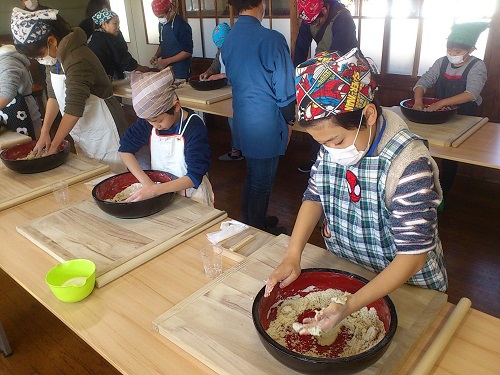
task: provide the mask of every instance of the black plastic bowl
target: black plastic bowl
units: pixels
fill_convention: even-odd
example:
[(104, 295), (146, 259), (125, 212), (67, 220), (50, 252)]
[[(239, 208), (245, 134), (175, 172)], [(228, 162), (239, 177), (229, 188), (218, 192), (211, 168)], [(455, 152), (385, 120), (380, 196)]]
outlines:
[[(435, 124), (442, 123), (446, 122), (456, 115), (459, 106), (449, 106), (441, 109), (437, 111), (433, 111), (417, 110), (412, 108), (414, 104), (414, 99), (407, 99), (400, 102), (400, 106), (402, 114), (409, 120), (416, 123)], [(440, 100), (436, 98), (423, 98), (424, 107), (434, 103)]]
[(276, 285), (269, 297), (263, 298), (265, 287), (260, 290), (253, 303), (252, 314), (254, 325), (258, 332), (260, 340), (268, 352), (275, 358), (286, 366), (303, 373), (316, 374), (349, 374), (361, 371), (377, 361), (387, 349), (396, 332), (398, 321), (395, 306), (389, 297), (380, 298), (366, 307), (374, 307), (377, 311), (378, 317), (384, 324), (386, 335), (380, 342), (368, 350), (353, 356), (336, 358), (326, 357), (313, 357), (304, 355), (280, 345), (266, 333), (271, 321), (275, 319), (279, 302), (296, 295), (304, 296), (312, 290), (311, 286), (315, 287), (313, 291), (319, 291), (331, 288), (354, 293), (365, 285), (369, 281), (360, 276), (336, 269), (313, 268), (303, 270), (300, 276), (288, 287), (281, 289)]
[(24, 174), (28, 174), (42, 172), (53, 169), (63, 164), (68, 158), (70, 151), (69, 141), (63, 140), (55, 154), (32, 159), (19, 160), (17, 159), (25, 157), (35, 148), (37, 141), (33, 141), (10, 147), (3, 151), (0, 155), (2, 161), (6, 167), (16, 172)]
[[(136, 202), (124, 203), (126, 202), (110, 202), (105, 200), (109, 199), (113, 199), (116, 194), (122, 191), (131, 185), (139, 182), (132, 173), (126, 172), (108, 178), (102, 181), (95, 186), (92, 191), (92, 195), (99, 208), (110, 215), (120, 218), (129, 219), (144, 217), (154, 214), (162, 210), (170, 204), (175, 196), (175, 192), (163, 194), (149, 199)], [(150, 177), (152, 181), (161, 183), (170, 181), (176, 179), (176, 177), (166, 172), (153, 170), (146, 170), (145, 173)]]
[(200, 80), (199, 76), (196, 76), (189, 78), (189, 84), (196, 90), (202, 91), (206, 91), (218, 89), (223, 87), (227, 85), (227, 78), (223, 78), (215, 80)]

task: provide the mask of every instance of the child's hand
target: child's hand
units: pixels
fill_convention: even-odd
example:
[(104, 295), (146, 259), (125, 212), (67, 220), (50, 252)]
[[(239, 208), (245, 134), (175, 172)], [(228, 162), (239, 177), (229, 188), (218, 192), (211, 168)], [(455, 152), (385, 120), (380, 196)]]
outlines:
[(418, 102), (416, 100), (412, 108), (416, 110), (424, 110), (424, 106), (423, 102)]
[(300, 263), (300, 258), (298, 262), (292, 260), (288, 260), (285, 258), (281, 264), (276, 268), (266, 282), (266, 287), (264, 297), (268, 297), (275, 286), (278, 282), (281, 289), (287, 286), (297, 279), (301, 272)]
[(51, 144), (51, 140), (50, 135), (42, 133), (33, 150), (33, 154), (37, 157), (43, 156), (42, 155), (43, 151), (45, 150), (49, 150)]
[(167, 58), (159, 58), (154, 66), (159, 69), (163, 69), (169, 65), (169, 59)]
[(300, 335), (309, 335), (316, 332), (321, 331), (325, 331), (329, 330), (333, 328), (338, 324), (346, 317), (351, 313), (348, 308), (349, 302), (349, 298), (346, 304), (342, 304), (333, 302), (326, 308), (321, 310), (316, 313), (315, 317), (311, 318), (305, 318), (299, 332)]
[(151, 185), (145, 186), (142, 187), (135, 191), (130, 197), (125, 200), (125, 202), (135, 202), (143, 200), (152, 198), (158, 195), (157, 190), (157, 184), (152, 183)]
[(441, 109), (441, 108), (445, 106), (442, 100), (439, 101), (434, 103), (433, 103), (426, 108), (427, 111), (437, 111)]

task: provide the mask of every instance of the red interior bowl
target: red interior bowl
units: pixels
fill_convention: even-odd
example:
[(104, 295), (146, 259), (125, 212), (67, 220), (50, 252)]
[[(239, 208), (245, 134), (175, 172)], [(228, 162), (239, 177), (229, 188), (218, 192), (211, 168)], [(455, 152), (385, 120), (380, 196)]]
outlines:
[(33, 150), (36, 145), (37, 141), (33, 141), (13, 146), (3, 151), (0, 156), (3, 163), (10, 169), (19, 173), (29, 174), (30, 173), (36, 173), (46, 171), (57, 167), (63, 164), (68, 158), (70, 150), (69, 141), (63, 140), (58, 149), (58, 151), (54, 154), (28, 160), (19, 160), (17, 159), (25, 157)]
[[(421, 123), (432, 124), (443, 123), (449, 120), (454, 117), (458, 110), (458, 106), (450, 106), (444, 107), (437, 111), (432, 111), (417, 110), (412, 108), (414, 104), (414, 99), (407, 99), (400, 102), (400, 106), (402, 114), (409, 120), (414, 122)], [(423, 98), (424, 107), (428, 106), (440, 100), (436, 98), (427, 98)]]
[[(139, 182), (135, 176), (129, 172), (125, 172), (108, 178), (102, 181), (95, 186), (92, 191), (92, 195), (97, 205), (105, 212), (113, 216), (121, 218), (138, 218), (148, 216), (156, 213), (162, 210), (171, 203), (176, 193), (170, 193), (164, 194), (148, 199), (136, 202), (124, 203), (126, 202), (110, 202), (105, 200), (112, 199), (118, 193), (122, 191), (131, 185)], [(153, 170), (146, 170), (145, 173), (150, 177), (152, 181), (162, 183), (178, 178), (166, 172)]]
[[(298, 295), (303, 296), (311, 292), (325, 290), (331, 288), (354, 293), (365, 285), (369, 281), (361, 277), (341, 270), (316, 268), (302, 270), (301, 276), (286, 288), (275, 287), (269, 297), (263, 298), (265, 287), (261, 290), (255, 299), (252, 311), (253, 320), (261, 341), (269, 352), (282, 363), (295, 370), (306, 373), (353, 373), (361, 370), (376, 362), (386, 350), (396, 331), (397, 325), (397, 314), (393, 303), (389, 297), (380, 298), (366, 307), (374, 307), (386, 330), (386, 335), (378, 344), (366, 351), (350, 357), (334, 357), (341, 352), (347, 338), (345, 335), (340, 334), (336, 342), (327, 347), (318, 346), (312, 336), (301, 336), (300, 347), (293, 347), (293, 351), (280, 345), (266, 333), (270, 322), (276, 318), (278, 304), (289, 297)], [(320, 353), (324, 353), (324, 357), (311, 357), (298, 353), (309, 350), (313, 345)], [(313, 316), (315, 312), (306, 313), (299, 317), (299, 321), (307, 316)]]

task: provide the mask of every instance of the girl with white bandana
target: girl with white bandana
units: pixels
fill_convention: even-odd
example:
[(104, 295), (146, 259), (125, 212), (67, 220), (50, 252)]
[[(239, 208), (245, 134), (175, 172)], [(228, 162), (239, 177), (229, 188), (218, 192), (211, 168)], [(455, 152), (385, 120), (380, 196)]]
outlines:
[(441, 245), (437, 229), (437, 209), (442, 197), (437, 167), (426, 147), (425, 141), (410, 132), (403, 120), (392, 112), (381, 109), (374, 99), (376, 85), (372, 78), (369, 65), (356, 47), (342, 57), (335, 53), (322, 53), (299, 65), (295, 71), (299, 122), (321, 146), (316, 162), (311, 171), (311, 176), (284, 259), (267, 281), (265, 295), (268, 296), (277, 283), (281, 287), (289, 286), (301, 273), (300, 262), (302, 251), (319, 220), (324, 215), (325, 219), (322, 232), (327, 249), (337, 256), (350, 260), (378, 274), (375, 278), (348, 299), (345, 305), (333, 303), (314, 318), (304, 320), (305, 326), (299, 333), (309, 335), (312, 328), (327, 330), (333, 328), (345, 317), (376, 300), (390, 293), (405, 283), (446, 292), (447, 278)]
[[(118, 155), (119, 139), (128, 125), (121, 106), (114, 96), (111, 83), (102, 65), (96, 56), (86, 45), (86, 34), (79, 28), (72, 29), (58, 14), (58, 10), (50, 9), (32, 12), (27, 12), (14, 7), (11, 20), (11, 27), (15, 45), (17, 50), (28, 57), (35, 58), (42, 64), (47, 65), (47, 85), (48, 99), (40, 137), (33, 151), (40, 155), (44, 149), (49, 154), (54, 154), (65, 137), (70, 134), (74, 141), (77, 152), (109, 165), (113, 172), (125, 171), (125, 167)], [(49, 132), (59, 111), (63, 114), (59, 126), (52, 140)]]

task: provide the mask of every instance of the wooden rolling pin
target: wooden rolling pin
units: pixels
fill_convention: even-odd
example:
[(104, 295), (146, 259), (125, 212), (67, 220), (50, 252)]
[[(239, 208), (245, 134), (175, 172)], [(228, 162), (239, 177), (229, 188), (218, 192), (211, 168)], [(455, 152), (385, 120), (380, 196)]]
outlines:
[(237, 262), (240, 262), (246, 258), (245, 256), (237, 253), (237, 251), (248, 243), (252, 241), (256, 237), (253, 235), (249, 235), (234, 245), (229, 248), (222, 247), (224, 248), (222, 255)]
[(438, 359), (444, 350), (457, 329), (467, 313), (471, 305), (470, 299), (466, 298), (462, 298), (452, 312), (442, 328), (437, 335), (428, 349), (411, 374), (412, 375), (425, 375), (429, 374)]
[(255, 237), (254, 235), (249, 235), (236, 244), (227, 249), (234, 252), (238, 250), (244, 246), (248, 243), (252, 241)]

